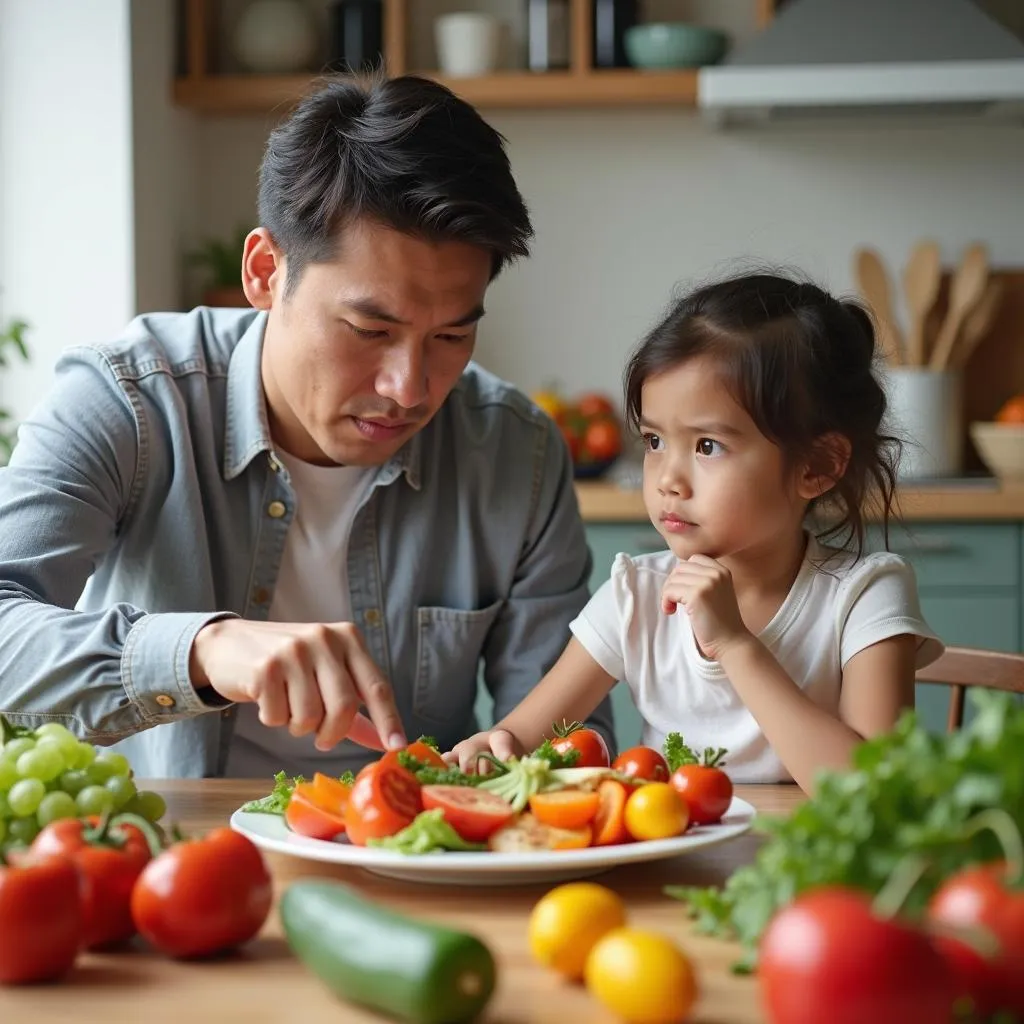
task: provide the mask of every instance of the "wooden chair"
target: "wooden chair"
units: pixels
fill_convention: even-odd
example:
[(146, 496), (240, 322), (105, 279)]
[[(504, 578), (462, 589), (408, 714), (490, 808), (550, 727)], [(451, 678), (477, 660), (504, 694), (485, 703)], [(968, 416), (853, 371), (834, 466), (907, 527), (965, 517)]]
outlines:
[(1020, 694), (1024, 694), (1024, 654), (1010, 653), (959, 647), (947, 647), (942, 656), (931, 664), (917, 672), (917, 682), (948, 685), (951, 689), (947, 726), (950, 732), (962, 727), (966, 687), (977, 686)]

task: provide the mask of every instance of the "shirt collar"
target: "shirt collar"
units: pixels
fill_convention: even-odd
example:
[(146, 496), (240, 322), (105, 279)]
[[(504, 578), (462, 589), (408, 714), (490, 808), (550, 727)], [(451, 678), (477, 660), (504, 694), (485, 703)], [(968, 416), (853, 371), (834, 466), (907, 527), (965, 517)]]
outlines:
[[(274, 450), (270, 432), (261, 369), (261, 360), (267, 315), (261, 311), (253, 320), (232, 353), (228, 371), (227, 400), (223, 470), (225, 480), (231, 480), (241, 474), (259, 453)], [(377, 470), (375, 485), (388, 485), (402, 475), (414, 490), (421, 490), (422, 431), (419, 431)]]

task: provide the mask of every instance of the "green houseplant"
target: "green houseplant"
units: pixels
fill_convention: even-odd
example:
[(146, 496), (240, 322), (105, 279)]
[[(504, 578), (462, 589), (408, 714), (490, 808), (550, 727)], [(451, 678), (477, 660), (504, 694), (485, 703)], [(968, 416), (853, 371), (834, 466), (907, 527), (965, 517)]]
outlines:
[[(0, 329), (0, 370), (10, 365), (11, 356), (16, 356), (26, 363), (29, 359), (29, 353), (25, 340), (28, 325), (25, 321), (14, 318)], [(11, 414), (7, 409), (0, 407), (0, 465), (6, 465), (16, 442), (16, 427), (12, 420)]]
[(202, 305), (215, 306), (239, 306), (244, 307), (249, 305), (242, 288), (241, 275), (241, 264), (244, 241), (250, 229), (239, 226), (229, 239), (205, 239), (198, 248), (187, 254), (186, 261), (191, 266), (201, 268), (205, 275), (206, 280), (201, 299)]

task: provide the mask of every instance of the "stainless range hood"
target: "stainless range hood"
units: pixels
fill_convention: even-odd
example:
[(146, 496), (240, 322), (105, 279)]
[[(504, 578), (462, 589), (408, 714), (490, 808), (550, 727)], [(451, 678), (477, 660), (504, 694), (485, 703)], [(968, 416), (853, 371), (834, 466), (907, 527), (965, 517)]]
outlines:
[(901, 117), (1013, 120), (1024, 124), (1024, 43), (970, 0), (789, 0), (764, 31), (726, 57), (722, 64), (701, 69), (698, 75), (698, 106), (709, 119), (722, 124), (747, 124), (820, 118)]

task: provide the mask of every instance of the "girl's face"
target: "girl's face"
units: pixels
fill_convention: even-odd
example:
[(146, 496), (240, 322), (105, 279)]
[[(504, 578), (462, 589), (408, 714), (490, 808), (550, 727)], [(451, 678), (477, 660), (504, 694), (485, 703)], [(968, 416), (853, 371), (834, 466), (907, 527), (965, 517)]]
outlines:
[(787, 550), (799, 534), (810, 495), (802, 468), (786, 467), (781, 450), (761, 433), (749, 415), (728, 393), (713, 360), (699, 356), (648, 379), (643, 385), (640, 426), (645, 444), (643, 492), (646, 508), (655, 526), (679, 560), (698, 554), (728, 561), (737, 557), (745, 561), (768, 559), (782, 541)]

